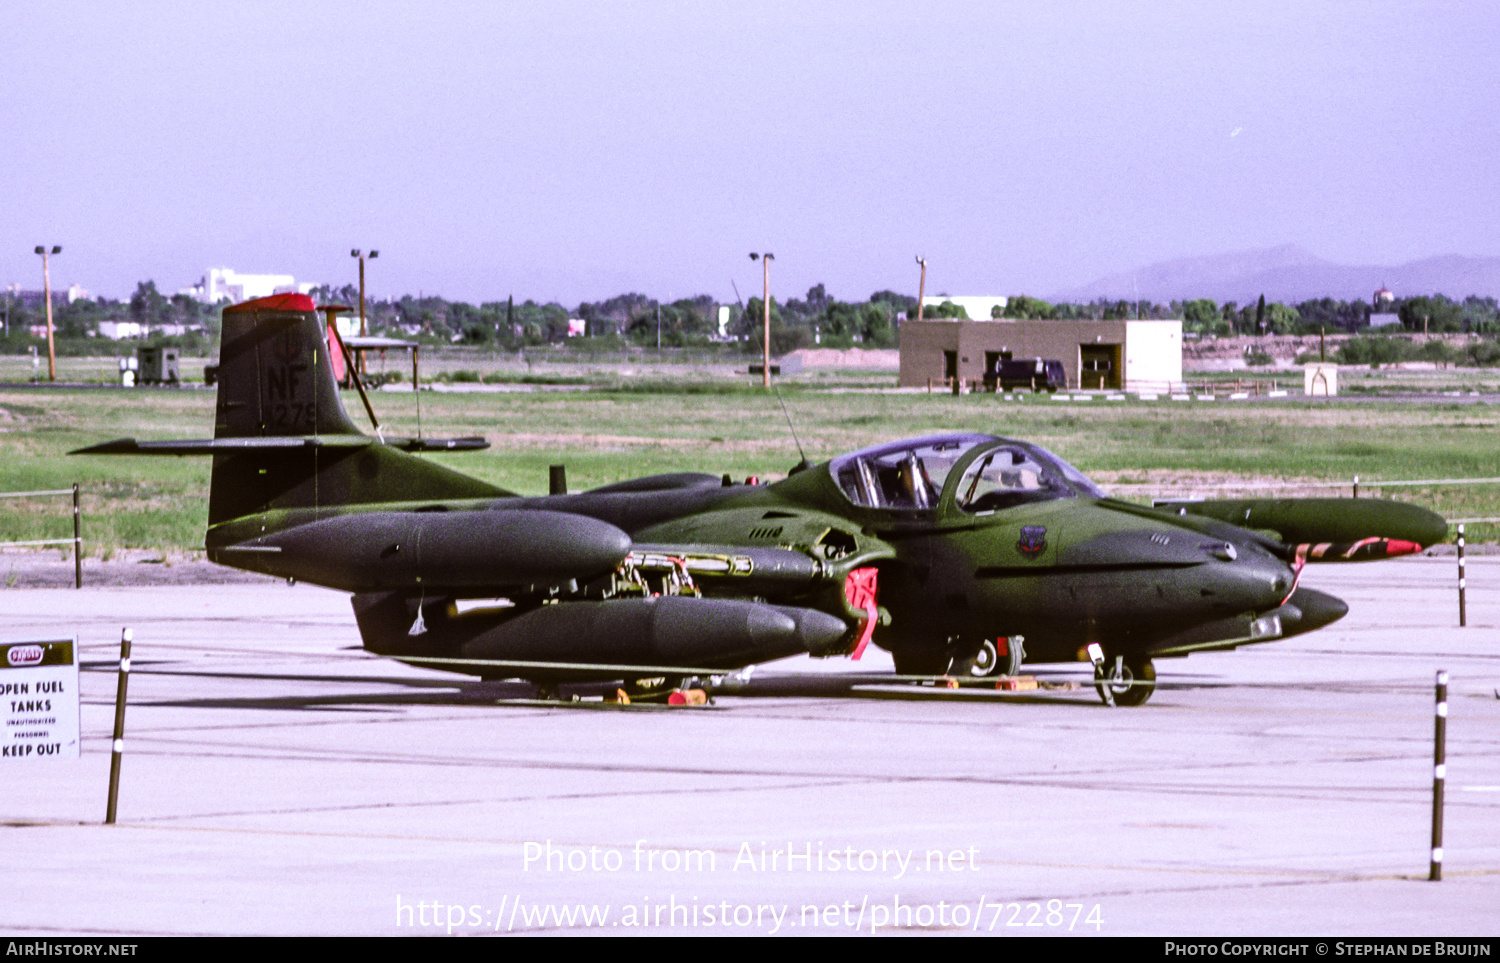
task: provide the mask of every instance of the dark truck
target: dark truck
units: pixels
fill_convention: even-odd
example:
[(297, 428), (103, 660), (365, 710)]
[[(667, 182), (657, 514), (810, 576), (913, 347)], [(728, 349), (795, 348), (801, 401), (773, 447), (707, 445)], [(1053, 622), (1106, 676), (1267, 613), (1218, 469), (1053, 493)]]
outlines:
[(1009, 391), (1019, 389), (1028, 389), (1034, 392), (1046, 391), (1052, 393), (1061, 388), (1066, 388), (1066, 377), (1061, 360), (1036, 358), (1031, 360), (998, 360), (997, 367), (986, 371), (984, 375), (984, 385), (988, 391)]

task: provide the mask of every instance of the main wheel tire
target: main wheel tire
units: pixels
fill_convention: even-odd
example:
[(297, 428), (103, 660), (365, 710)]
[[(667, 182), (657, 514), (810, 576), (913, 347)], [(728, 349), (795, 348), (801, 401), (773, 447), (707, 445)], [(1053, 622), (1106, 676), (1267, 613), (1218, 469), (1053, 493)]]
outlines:
[(1023, 661), (1021, 643), (1016, 640), (1021, 637), (1016, 637), (1008, 640), (1008, 652), (1004, 655), (1000, 655), (996, 640), (987, 639), (981, 643), (979, 649), (973, 656), (954, 662), (950, 670), (952, 674), (966, 675), (978, 678), (1018, 675)]
[(1149, 659), (1126, 659), (1122, 665), (1113, 661), (1107, 661), (1096, 672), (1096, 688), (1102, 700), (1108, 703), (1111, 695), (1115, 705), (1129, 707), (1143, 705), (1154, 693), (1156, 676), (1153, 662)]
[(981, 644), (978, 651), (972, 658), (965, 660), (964, 670), (967, 675), (977, 678), (996, 676), (1001, 670), (1001, 661), (996, 644), (993, 640), (986, 639)]

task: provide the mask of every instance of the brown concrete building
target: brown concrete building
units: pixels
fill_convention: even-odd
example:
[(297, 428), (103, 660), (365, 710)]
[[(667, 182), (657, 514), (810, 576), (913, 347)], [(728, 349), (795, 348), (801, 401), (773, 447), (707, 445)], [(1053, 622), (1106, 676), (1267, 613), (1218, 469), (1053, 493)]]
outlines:
[(1064, 320), (907, 320), (900, 328), (900, 385), (913, 386), (942, 383), (955, 377), (968, 381), (981, 379), (1003, 359), (1054, 358), (1062, 362), (1070, 388), (1160, 390), (1182, 382), (1182, 333), (1180, 320), (1116, 320), (1094, 321)]

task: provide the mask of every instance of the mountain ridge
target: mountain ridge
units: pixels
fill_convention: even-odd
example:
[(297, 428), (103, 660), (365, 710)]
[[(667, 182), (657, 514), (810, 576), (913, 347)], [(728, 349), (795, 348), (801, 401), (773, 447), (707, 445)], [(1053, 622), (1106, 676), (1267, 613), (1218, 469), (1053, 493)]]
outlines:
[(1267, 300), (1291, 304), (1324, 297), (1350, 301), (1369, 301), (1378, 287), (1387, 287), (1398, 297), (1441, 294), (1458, 301), (1469, 295), (1500, 296), (1500, 257), (1472, 257), (1454, 254), (1439, 255), (1395, 265), (1343, 265), (1319, 257), (1292, 243), (1271, 247), (1209, 256), (1177, 258), (1158, 262), (1053, 293), (1048, 299), (1055, 302), (1089, 302), (1097, 299), (1122, 300), (1148, 299), (1158, 303), (1199, 298), (1250, 304), (1263, 294)]

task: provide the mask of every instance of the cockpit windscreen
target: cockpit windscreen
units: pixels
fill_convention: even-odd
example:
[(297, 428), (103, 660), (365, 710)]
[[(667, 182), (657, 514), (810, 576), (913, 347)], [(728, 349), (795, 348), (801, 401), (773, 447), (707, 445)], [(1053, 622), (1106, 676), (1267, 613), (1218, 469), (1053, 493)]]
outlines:
[(954, 494), (956, 507), (969, 514), (981, 514), (1022, 503), (1080, 496), (1105, 497), (1082, 473), (1043, 448), (1028, 444), (984, 435), (958, 434), (908, 440), (866, 449), (842, 456), (829, 466), (834, 479), (851, 502), (861, 507), (911, 511), (934, 510), (952, 469), (975, 449), (986, 448), (966, 468)]
[(850, 501), (862, 507), (904, 510), (926, 510), (935, 508), (949, 472), (957, 462), (975, 446), (993, 442), (993, 437), (981, 435), (949, 435), (898, 442), (854, 452), (835, 460), (829, 467), (833, 477)]

